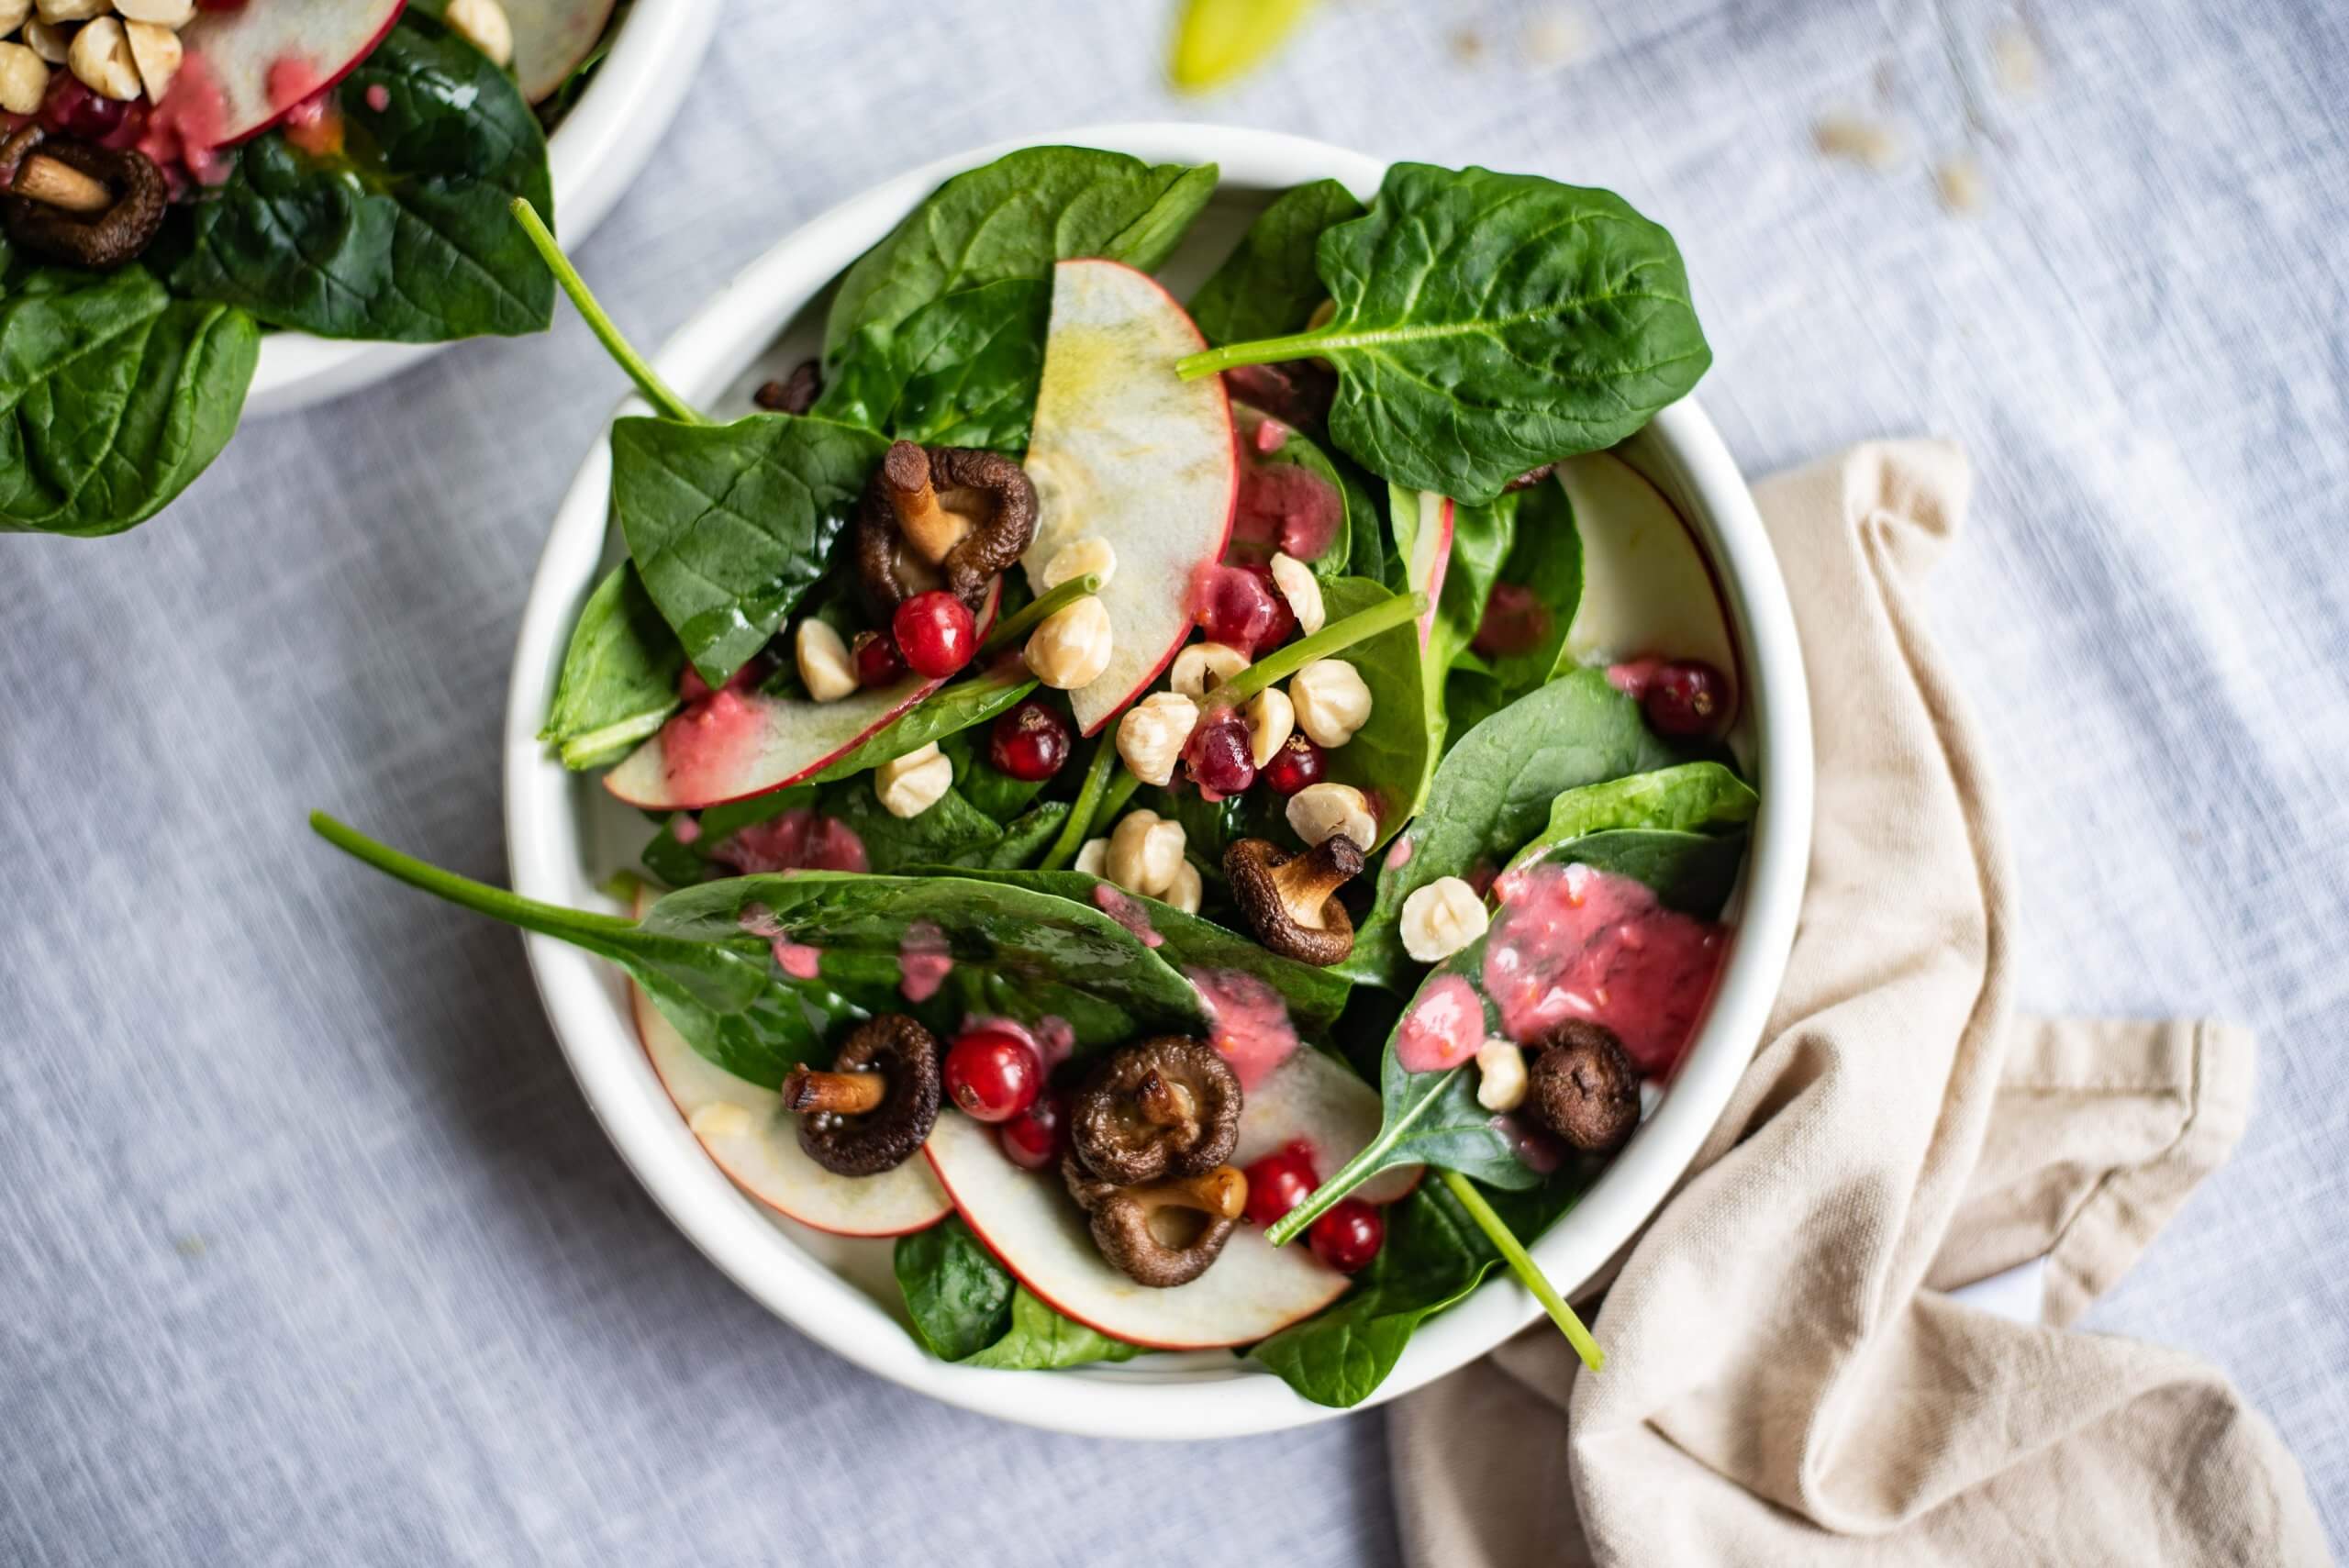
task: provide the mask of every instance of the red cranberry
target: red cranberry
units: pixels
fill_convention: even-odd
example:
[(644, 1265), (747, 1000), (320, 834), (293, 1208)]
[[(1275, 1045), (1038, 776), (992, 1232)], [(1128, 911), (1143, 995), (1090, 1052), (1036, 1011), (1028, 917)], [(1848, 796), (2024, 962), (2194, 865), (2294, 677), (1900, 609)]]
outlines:
[(906, 666), (892, 639), (887, 632), (869, 630), (858, 632), (852, 644), (852, 660), (861, 685), (868, 688), (893, 685), (906, 674)]
[(952, 595), (940, 589), (918, 595), (900, 605), (894, 615), (892, 628), (901, 657), (914, 671), (930, 679), (945, 679), (961, 670), (973, 658), (976, 644), (974, 622), (970, 611)]
[(1252, 651), (1252, 656), (1257, 657), (1288, 640), (1297, 630), (1297, 617), (1286, 595), (1280, 591), (1268, 563), (1250, 562), (1242, 569), (1258, 578), (1268, 595), (1273, 610), (1272, 621), (1260, 635)]
[(998, 1139), (1006, 1156), (1021, 1168), (1042, 1172), (1055, 1167), (1071, 1143), (1066, 1104), (1061, 1095), (1046, 1091), (1026, 1109), (999, 1125)]
[(1364, 1202), (1344, 1198), (1313, 1222), (1308, 1234), (1312, 1251), (1327, 1265), (1342, 1273), (1352, 1274), (1369, 1265), (1384, 1243), (1384, 1221), (1378, 1211)]
[(1243, 793), (1256, 779), (1246, 723), (1234, 708), (1213, 709), (1196, 725), (1185, 747), (1184, 758), (1194, 782), (1220, 796)]
[(1665, 662), (1656, 669), (1641, 700), (1647, 722), (1657, 733), (1674, 739), (1703, 739), (1716, 734), (1727, 715), (1727, 682), (1719, 671), (1709, 664), (1691, 661)]
[(1248, 1184), (1245, 1210), (1246, 1220), (1260, 1227), (1269, 1227), (1297, 1207), (1318, 1186), (1309, 1144), (1299, 1139), (1249, 1165), (1244, 1172)]
[(1326, 770), (1326, 753), (1300, 731), (1293, 732), (1260, 772), (1263, 779), (1275, 794), (1287, 797), (1323, 779)]
[(1279, 595), (1271, 588), (1268, 567), (1262, 577), (1249, 569), (1212, 565), (1203, 568), (1195, 579), (1193, 597), (1195, 616), (1209, 639), (1249, 651), (1255, 650), (1276, 624), (1276, 607), (1285, 608)]
[(1003, 1030), (982, 1029), (956, 1038), (947, 1054), (943, 1067), (943, 1084), (956, 1106), (974, 1118), (985, 1122), (1003, 1122), (1031, 1107), (1042, 1088), (1044, 1073), (1035, 1051), (1027, 1041)]
[(989, 757), (996, 769), (1019, 781), (1033, 783), (1049, 779), (1058, 773), (1069, 757), (1072, 742), (1069, 724), (1048, 704), (1032, 698), (1022, 702), (996, 719), (991, 727)]
[(1549, 637), (1553, 624), (1550, 612), (1531, 586), (1504, 582), (1494, 584), (1471, 647), (1474, 651), (1488, 659), (1523, 654), (1542, 645)]
[(67, 71), (55, 72), (37, 117), (49, 128), (70, 136), (96, 140), (117, 128), (127, 110), (127, 103), (97, 95)]

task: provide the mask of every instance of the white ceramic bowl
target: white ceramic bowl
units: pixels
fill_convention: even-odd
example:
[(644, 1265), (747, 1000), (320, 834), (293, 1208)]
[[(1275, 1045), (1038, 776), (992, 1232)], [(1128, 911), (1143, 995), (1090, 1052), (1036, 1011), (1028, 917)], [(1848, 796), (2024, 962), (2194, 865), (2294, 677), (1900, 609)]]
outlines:
[[(551, 168), (559, 229), (567, 245), (581, 242), (609, 212), (652, 153), (682, 103), (717, 26), (719, 0), (640, 0), (590, 86), (549, 139)], [(265, 336), (242, 414), (248, 418), (298, 409), (373, 384), (415, 365), (450, 344), (412, 344), (331, 339), (300, 332), (273, 332)]]
[[(1121, 1365), (1018, 1374), (957, 1367), (930, 1358), (904, 1329), (885, 1242), (844, 1242), (777, 1219), (736, 1189), (700, 1148), (665, 1096), (632, 1029), (622, 978), (611, 967), (550, 939), (526, 939), (538, 985), (571, 1065), (608, 1135), (662, 1209), (713, 1262), (779, 1317), (865, 1369), (956, 1405), (1024, 1423), (1099, 1437), (1199, 1439), (1279, 1429), (1338, 1414), (1297, 1397), (1275, 1377), (1220, 1351), (1148, 1356)], [(1731, 952), (1717, 996), (1680, 1072), (1651, 1118), (1589, 1192), (1532, 1250), (1561, 1288), (1589, 1281), (1665, 1198), (1716, 1120), (1757, 1040), (1787, 962), (1806, 873), (1813, 784), (1808, 702), (1800, 653), (1783, 583), (1747, 487), (1712, 426), (1692, 398), (1672, 407), (1619, 450), (1680, 506), (1711, 553), (1739, 639), (1761, 803)], [(748, 409), (748, 389), (815, 351), (829, 282), (948, 175), (1035, 141), (1059, 140), (1119, 150), (1152, 161), (1220, 163), (1222, 190), (1167, 272), (1180, 295), (1206, 273), (1274, 192), (1330, 175), (1369, 197), (1384, 172), (1377, 161), (1320, 143), (1260, 131), (1185, 125), (1099, 127), (979, 149), (901, 175), (837, 207), (779, 243), (712, 299), (654, 356), (658, 371), (685, 395), (729, 417)], [(608, 450), (599, 439), (562, 506), (530, 593), (512, 677), (505, 743), (512, 884), (525, 895), (570, 906), (611, 908), (597, 884), (641, 849), (644, 819), (615, 805), (593, 778), (566, 773), (536, 740), (575, 614), (607, 562)], [(1506, 1273), (1423, 1327), (1375, 1398), (1395, 1397), (1475, 1359), (1541, 1315), (1537, 1304)]]

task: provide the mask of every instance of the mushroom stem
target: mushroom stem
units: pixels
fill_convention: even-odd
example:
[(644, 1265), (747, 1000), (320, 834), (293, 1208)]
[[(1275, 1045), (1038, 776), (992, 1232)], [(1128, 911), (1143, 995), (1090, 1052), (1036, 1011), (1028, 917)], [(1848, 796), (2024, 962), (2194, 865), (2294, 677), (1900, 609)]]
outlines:
[(1270, 874), (1285, 906), (1298, 925), (1316, 929), (1326, 929), (1325, 912), (1330, 900), (1364, 868), (1361, 850), (1344, 834), (1334, 834), (1310, 851), (1272, 869)]
[(1172, 1126), (1196, 1121), (1197, 1102), (1185, 1085), (1169, 1080), (1154, 1070), (1147, 1074), (1136, 1092), (1136, 1100), (1145, 1118), (1156, 1126)]
[(1131, 1190), (1130, 1195), (1148, 1211), (1172, 1207), (1198, 1210), (1221, 1218), (1238, 1218), (1244, 1210), (1248, 1188), (1246, 1174), (1234, 1165), (1226, 1164), (1197, 1176), (1170, 1179)]
[(871, 1072), (839, 1073), (811, 1070), (803, 1066), (794, 1069), (782, 1084), (781, 1095), (785, 1109), (802, 1114), (825, 1113), (852, 1116), (867, 1114), (879, 1106), (885, 1095), (886, 1082), (881, 1073)]
[(113, 205), (114, 196), (104, 183), (51, 157), (33, 152), (21, 160), (9, 194), (44, 205), (80, 214), (101, 213)]
[(969, 521), (949, 511), (941, 502), (932, 483), (929, 455), (914, 442), (899, 439), (888, 449), (882, 469), (883, 483), (907, 542), (918, 556), (935, 567), (969, 531)]

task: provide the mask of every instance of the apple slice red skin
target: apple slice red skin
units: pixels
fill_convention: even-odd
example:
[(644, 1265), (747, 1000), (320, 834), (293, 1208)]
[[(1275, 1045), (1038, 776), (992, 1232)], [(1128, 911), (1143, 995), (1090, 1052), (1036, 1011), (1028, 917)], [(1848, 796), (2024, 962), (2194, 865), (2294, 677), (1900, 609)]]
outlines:
[[(678, 1089), (662, 1067), (662, 1052), (654, 1048), (657, 1031), (675, 1032), (641, 987), (631, 982), (629, 986), (632, 1017), (641, 1047), (674, 1105), (710, 1160), (747, 1195), (771, 1212), (818, 1231), (848, 1238), (887, 1238), (915, 1233), (936, 1225), (953, 1210), (942, 1188), (929, 1181), (936, 1201), (930, 1211), (907, 1223), (877, 1228), (853, 1226), (812, 1200), (816, 1194), (803, 1194), (796, 1207), (772, 1192), (763, 1190), (739, 1172), (695, 1129)], [(862, 1181), (904, 1183), (916, 1173), (928, 1180), (928, 1163), (918, 1162)], [(654, 899), (650, 890), (639, 894), (634, 910), (640, 920)], [(692, 1048), (679, 1037), (674, 1049), (690, 1053)]]
[(504, 0), (515, 41), (514, 69), (518, 85), (527, 101), (536, 106), (560, 88), (582, 61), (588, 57), (608, 28), (616, 0)]
[[(778, 775), (705, 795), (696, 792), (678, 793), (670, 776), (663, 740), (667, 724), (603, 778), (605, 788), (622, 802), (645, 810), (693, 810), (752, 798), (798, 783), (836, 762), (946, 684), (947, 681), (908, 676), (893, 688), (880, 713), (853, 736), (822, 755), (792, 767)], [(770, 726), (789, 722), (794, 716), (858, 703), (872, 694), (859, 692), (832, 704), (820, 705), (797, 699), (751, 698), (772, 711), (767, 717)], [(998, 578), (989, 588), (975, 624), (974, 638), (982, 642), (992, 628), (1000, 602), (1001, 584)]]
[[(266, 76), (259, 85), (258, 100), (268, 107), (259, 119), (248, 125), (225, 128), (215, 146), (223, 148), (235, 146), (278, 126), (307, 97), (339, 85), (382, 44), (405, 12), (406, 0), (380, 0), (386, 10), (372, 35), (338, 67), (322, 74), (311, 93), (286, 104), (271, 106)], [(206, 39), (245, 22), (246, 18), (266, 14), (263, 7), (284, 0), (252, 0), (235, 10), (199, 10), (180, 35), (186, 60), (164, 103), (180, 92), (196, 93), (218, 83), (217, 74), (210, 70), (206, 47)], [(204, 67), (193, 72), (185, 67), (203, 60)]]
[[(1190, 385), (1212, 388), (1222, 413), (1223, 448), (1230, 455), (1222, 526), (1211, 548), (1201, 553), (1201, 562), (1220, 561), (1229, 548), (1237, 515), (1241, 474), (1238, 449), (1238, 431), (1229, 393), (1220, 377), (1212, 377)], [(1081, 733), (1089, 737), (1099, 733), (1128, 706), (1159, 681), (1190, 637), (1195, 623), (1186, 617), (1162, 657), (1117, 701), (1089, 725), (1080, 724)], [(1185, 306), (1155, 278), (1122, 262), (1095, 258), (1060, 261), (1058, 268), (1083, 267), (1114, 268), (1141, 279), (1163, 299), (1172, 317), (1187, 329), (1193, 349), (1203, 351), (1209, 346)], [(1032, 563), (1030, 585), (1040, 585), (1041, 569), (1060, 541), (1048, 541), (1041, 532), (1038, 545), (1023, 560)], [(1178, 597), (1188, 595), (1188, 573), (1168, 590)], [(1049, 347), (1045, 373), (1050, 373)]]
[(1390, 507), (1398, 510), (1408, 505), (1416, 519), (1410, 557), (1405, 563), (1408, 587), (1427, 594), (1428, 607), (1419, 620), (1420, 649), (1428, 651), (1436, 623), (1443, 584), (1447, 575), (1455, 524), (1455, 503), (1447, 496), (1390, 485)]

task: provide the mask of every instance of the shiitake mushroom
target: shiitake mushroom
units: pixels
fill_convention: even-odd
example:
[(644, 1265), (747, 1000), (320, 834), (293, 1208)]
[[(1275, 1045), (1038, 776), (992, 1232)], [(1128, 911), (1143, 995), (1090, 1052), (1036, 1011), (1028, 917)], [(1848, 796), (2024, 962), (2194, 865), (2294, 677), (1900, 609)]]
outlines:
[(160, 229), (169, 200), (162, 173), (150, 159), (134, 149), (109, 149), (48, 135), (37, 123), (25, 125), (0, 142), (0, 171), (10, 172), (0, 208), (9, 238), (23, 249), (46, 260), (101, 272), (119, 268), (141, 255)]
[(1264, 839), (1241, 839), (1226, 849), (1222, 865), (1235, 902), (1263, 944), (1275, 952), (1304, 963), (1324, 967), (1342, 962), (1353, 952), (1355, 929), (1338, 895), (1340, 888), (1364, 871), (1362, 849), (1348, 835), (1336, 832), (1303, 854), (1291, 853)]
[(1018, 462), (999, 453), (976, 449), (927, 448), (901, 439), (892, 445), (863, 492), (854, 528), (854, 553), (859, 583), (870, 611), (885, 623), (899, 604), (923, 592), (943, 587), (975, 613), (991, 580), (1015, 564), (1034, 539), (1040, 512), (1034, 487)]
[(1220, 1053), (1206, 1041), (1167, 1034), (1121, 1048), (1095, 1068), (1073, 1100), (1071, 1115), (1073, 1151), (1095, 1177), (1123, 1186), (1166, 1177), (1202, 1175), (1226, 1162), (1236, 1146), (1243, 1096), (1235, 1073)]
[(1100, 1179), (1073, 1150), (1063, 1159), (1063, 1177), (1072, 1196), (1088, 1215), (1090, 1234), (1105, 1260), (1141, 1285), (1165, 1289), (1196, 1280), (1214, 1263), (1236, 1229), (1246, 1205), (1247, 1178), (1238, 1168), (1223, 1163), (1202, 1173), (1135, 1185), (1123, 1185)]
[(936, 1038), (916, 1019), (895, 1014), (878, 1016), (859, 1026), (842, 1045), (829, 1072), (796, 1067), (781, 1084), (783, 1108), (799, 1114), (798, 1140), (803, 1150), (823, 1168), (844, 1176), (871, 1176), (896, 1168), (920, 1149), (935, 1123), (941, 1102), (941, 1051)]

